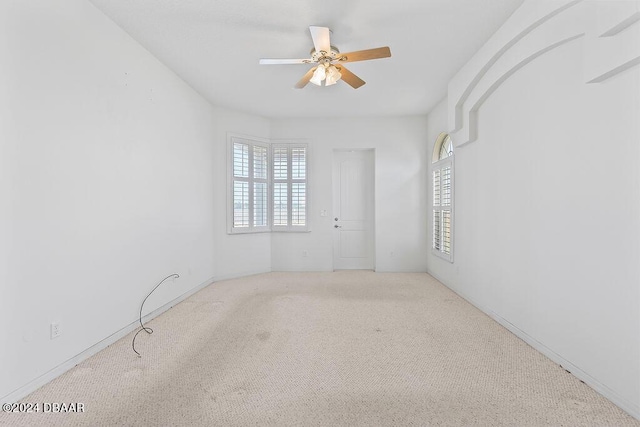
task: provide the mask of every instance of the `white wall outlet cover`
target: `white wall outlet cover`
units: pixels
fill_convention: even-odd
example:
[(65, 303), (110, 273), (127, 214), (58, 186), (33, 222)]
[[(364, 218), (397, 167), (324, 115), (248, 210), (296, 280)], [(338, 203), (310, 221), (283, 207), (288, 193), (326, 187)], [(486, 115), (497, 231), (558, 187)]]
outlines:
[(61, 327), (59, 322), (52, 322), (50, 326), (51, 338), (52, 339), (59, 337), (61, 334)]

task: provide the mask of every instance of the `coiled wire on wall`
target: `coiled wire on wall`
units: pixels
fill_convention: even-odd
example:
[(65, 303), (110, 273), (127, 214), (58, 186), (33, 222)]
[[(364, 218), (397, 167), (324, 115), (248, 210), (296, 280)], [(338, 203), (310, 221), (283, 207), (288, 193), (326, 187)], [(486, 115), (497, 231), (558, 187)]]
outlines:
[(136, 333), (133, 338), (132, 343), (132, 348), (135, 353), (141, 358), (141, 354), (136, 350), (135, 346), (135, 342), (136, 338), (140, 332), (144, 331), (149, 334), (153, 334), (153, 329), (145, 326), (142, 321), (142, 317), (143, 307), (146, 301), (151, 294), (165, 281), (170, 278), (178, 278), (180, 277), (176, 272), (166, 277), (159, 282), (149, 293), (144, 299), (140, 307), (139, 321), (141, 328)]

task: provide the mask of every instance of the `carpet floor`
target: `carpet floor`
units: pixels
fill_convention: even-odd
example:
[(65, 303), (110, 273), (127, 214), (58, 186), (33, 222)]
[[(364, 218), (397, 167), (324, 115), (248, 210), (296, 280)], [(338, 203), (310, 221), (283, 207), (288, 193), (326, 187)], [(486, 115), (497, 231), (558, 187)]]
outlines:
[(640, 423), (426, 274), (355, 272), (325, 273), (271, 273), (214, 283), (150, 322), (154, 334), (140, 333), (135, 344), (143, 356), (139, 359), (131, 349), (132, 333), (28, 396), (22, 402), (83, 402), (84, 413), (0, 414), (1, 425), (171, 426), (188, 425), (227, 426), (267, 425), (282, 426), (636, 426)]

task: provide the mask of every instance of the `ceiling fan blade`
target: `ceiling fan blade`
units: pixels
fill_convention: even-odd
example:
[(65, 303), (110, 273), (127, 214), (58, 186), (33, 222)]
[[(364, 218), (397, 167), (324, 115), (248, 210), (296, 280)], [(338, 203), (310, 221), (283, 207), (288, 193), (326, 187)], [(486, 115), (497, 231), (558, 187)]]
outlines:
[(313, 62), (311, 59), (260, 59), (258, 64), (265, 65), (274, 65), (295, 64), (305, 64)]
[(298, 81), (294, 87), (298, 89), (301, 89), (305, 87), (313, 76), (313, 74), (317, 67), (313, 67), (304, 75), (300, 81)]
[(313, 41), (316, 52), (324, 51), (329, 53), (331, 48), (330, 41), (330, 32), (329, 28), (325, 27), (310, 26), (309, 27)]
[(368, 60), (390, 57), (391, 56), (390, 47), (381, 47), (378, 48), (363, 50), (340, 54), (340, 62), (352, 62)]
[(341, 74), (341, 79), (351, 86), (356, 89), (364, 85), (366, 82), (361, 79), (343, 66), (339, 65), (341, 66), (336, 66)]

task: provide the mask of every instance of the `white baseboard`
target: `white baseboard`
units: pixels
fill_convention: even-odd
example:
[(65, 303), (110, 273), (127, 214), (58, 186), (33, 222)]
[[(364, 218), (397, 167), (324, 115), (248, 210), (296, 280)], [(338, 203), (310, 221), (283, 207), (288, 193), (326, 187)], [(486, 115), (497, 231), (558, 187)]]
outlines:
[(431, 272), (426, 272), (433, 277), (456, 294), (487, 315), (538, 351), (559, 365), (600, 394), (636, 419), (640, 420), (640, 406), (621, 397), (614, 391), (584, 371), (517, 327), (491, 310), (476, 302), (464, 294), (447, 286), (445, 282)]
[[(13, 403), (18, 401), (77, 365), (125, 336), (139, 327), (139, 320), (135, 321), (71, 358), (16, 390), (7, 395), (0, 398), (0, 404), (5, 403)], [(207, 286), (220, 279), (211, 278), (205, 281), (188, 291), (142, 317), (144, 323), (148, 322)]]

